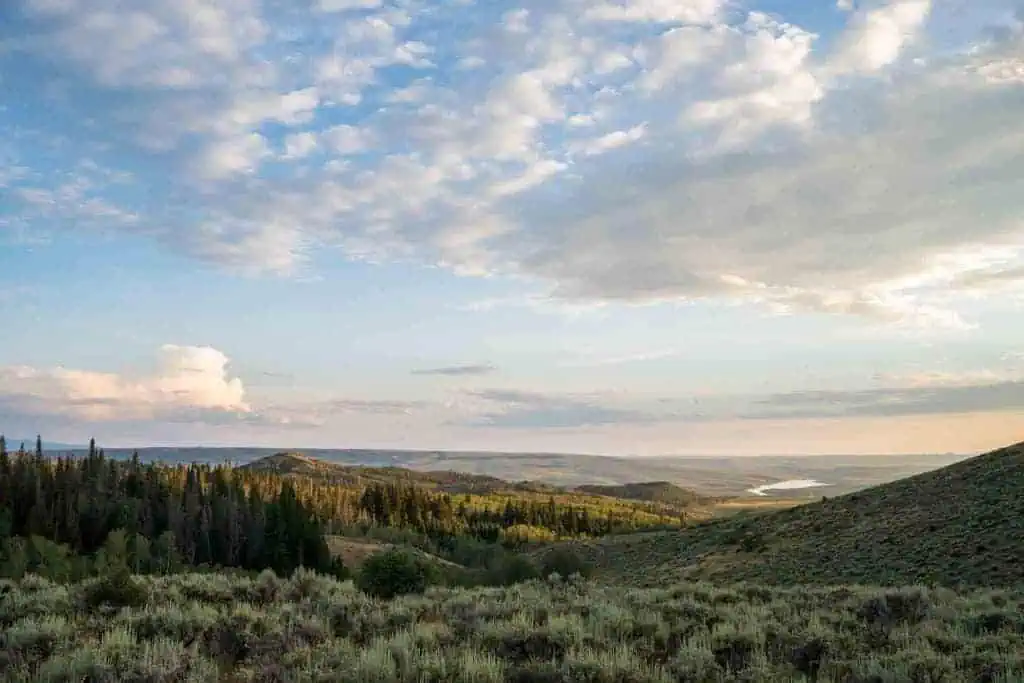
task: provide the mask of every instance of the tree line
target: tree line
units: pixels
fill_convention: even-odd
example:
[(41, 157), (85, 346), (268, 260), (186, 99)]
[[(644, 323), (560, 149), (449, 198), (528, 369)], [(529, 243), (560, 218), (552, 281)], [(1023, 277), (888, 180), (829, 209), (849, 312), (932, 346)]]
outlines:
[(0, 435), (0, 560), (9, 575), (44, 566), (72, 566), (71, 573), (100, 572), (115, 558), (139, 572), (167, 572), (179, 567), (211, 566), (289, 572), (299, 566), (340, 574), (345, 570), (330, 558), (324, 534), (368, 533), (377, 530), (415, 534), (431, 551), (466, 563), (467, 545), (476, 544), (478, 558), (496, 546), (515, 548), (524, 542), (625, 532), (653, 524), (682, 523), (682, 519), (615, 502), (604, 507), (527, 496), (450, 494), (401, 480), (353, 485), (222, 465), (141, 463), (137, 452), (129, 461), (110, 458), (91, 440), (87, 455), (47, 457), (39, 437), (32, 452), (22, 447), (11, 453)]
[(87, 456), (46, 458), (39, 439), (34, 452), (8, 452), (4, 438), (0, 435), (0, 571), (11, 577), (45, 568), (46, 573), (73, 578), (100, 572), (114, 564), (142, 572), (170, 572), (184, 566), (234, 567), (250, 570), (270, 569), (285, 574), (300, 566), (338, 575), (345, 572), (328, 551), (321, 524), (309, 506), (300, 501), (292, 484), (284, 480), (272, 496), (246, 484), (238, 470), (197, 466), (169, 467), (153, 463), (142, 464), (137, 456), (126, 462), (107, 458), (92, 442)]

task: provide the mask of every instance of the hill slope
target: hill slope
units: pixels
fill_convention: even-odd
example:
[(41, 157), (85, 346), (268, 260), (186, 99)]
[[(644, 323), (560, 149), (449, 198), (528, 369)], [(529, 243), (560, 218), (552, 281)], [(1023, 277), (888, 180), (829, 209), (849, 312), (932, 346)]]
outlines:
[(300, 477), (309, 477), (352, 486), (357, 486), (375, 483), (410, 483), (429, 488), (454, 493), (486, 493), (515, 490), (546, 491), (550, 487), (526, 482), (512, 483), (490, 476), (451, 471), (417, 471), (396, 467), (384, 467), (348, 466), (319, 459), (296, 452), (281, 452), (240, 465), (239, 469)]
[(706, 505), (714, 502), (712, 498), (702, 496), (696, 492), (676, 485), (666, 481), (648, 482), (630, 483), (618, 485), (588, 485), (578, 486), (575, 490), (586, 494), (608, 496), (608, 497), (666, 504), (681, 507), (687, 507), (695, 505)]
[[(864, 455), (723, 457), (715, 456), (618, 457), (592, 455), (540, 453), (383, 450), (351, 449), (303, 449), (303, 453), (319, 461), (348, 467), (399, 468), (424, 472), (450, 471), (485, 476), (507, 481), (532, 481), (560, 487), (596, 484), (610, 485), (641, 481), (671, 481), (706, 495), (721, 496), (747, 496), (751, 488), (793, 480), (815, 480), (826, 485), (818, 488), (774, 494), (787, 498), (815, 499), (823, 495), (835, 496), (949, 465), (966, 457), (954, 454), (879, 456)], [(250, 463), (283, 450), (270, 448), (145, 447), (137, 449), (143, 462), (186, 463)], [(106, 447), (106, 454), (111, 458), (128, 459), (132, 457), (134, 449)], [(74, 454), (85, 456), (85, 450), (77, 450)], [(8, 447), (18, 446), (9, 439)]]
[(579, 548), (598, 566), (599, 578), (636, 585), (657, 585), (683, 579), (708, 579), (716, 581), (753, 581), (772, 584), (820, 584), (863, 583), (889, 585), (930, 582), (946, 585), (1024, 585), (1024, 442), (937, 470), (840, 497), (763, 515), (743, 515), (710, 522), (678, 532), (637, 534), (579, 544)]

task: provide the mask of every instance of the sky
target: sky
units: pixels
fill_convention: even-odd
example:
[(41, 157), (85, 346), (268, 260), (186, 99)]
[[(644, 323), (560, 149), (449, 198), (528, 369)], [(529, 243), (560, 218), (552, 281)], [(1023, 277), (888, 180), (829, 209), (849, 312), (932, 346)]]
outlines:
[(0, 259), (0, 432), (80, 443), (92, 435), (107, 446), (233, 445), (547, 451), (624, 455), (980, 452), (1024, 438), (1024, 3), (1018, 0), (299, 0), (8, 0), (0, 4)]

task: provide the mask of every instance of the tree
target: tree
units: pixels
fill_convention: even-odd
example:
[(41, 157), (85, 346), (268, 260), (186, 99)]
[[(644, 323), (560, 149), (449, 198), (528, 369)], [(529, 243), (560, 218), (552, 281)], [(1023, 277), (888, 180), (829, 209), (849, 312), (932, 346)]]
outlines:
[(384, 599), (391, 599), (397, 596), (413, 593), (422, 593), (429, 585), (437, 581), (437, 571), (435, 567), (409, 551), (394, 549), (372, 555), (362, 566), (357, 577), (357, 586), (369, 595)]

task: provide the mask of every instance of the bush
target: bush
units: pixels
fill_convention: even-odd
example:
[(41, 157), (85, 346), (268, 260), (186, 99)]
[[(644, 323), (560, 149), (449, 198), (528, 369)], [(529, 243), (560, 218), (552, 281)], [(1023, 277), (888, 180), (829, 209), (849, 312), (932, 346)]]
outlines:
[(124, 607), (139, 607), (145, 605), (148, 599), (148, 592), (145, 586), (125, 569), (120, 569), (85, 584), (83, 594), (84, 601), (87, 606), (94, 609), (106, 605), (117, 608)]
[(556, 548), (547, 554), (542, 561), (541, 572), (543, 578), (547, 578), (556, 573), (564, 579), (576, 574), (588, 579), (593, 573), (593, 566), (577, 553), (569, 548)]
[(377, 598), (390, 599), (400, 595), (415, 593), (423, 593), (429, 585), (438, 582), (437, 569), (422, 558), (408, 551), (396, 549), (375, 554), (367, 559), (360, 570), (355, 584), (364, 592)]
[(521, 554), (513, 554), (498, 563), (492, 574), (492, 581), (499, 585), (510, 585), (524, 582), (539, 578), (540, 570), (530, 558)]

